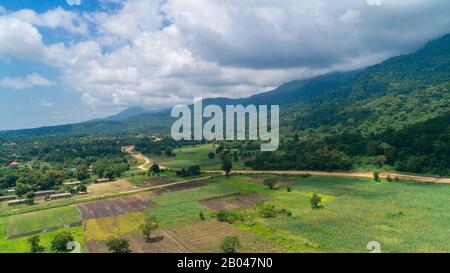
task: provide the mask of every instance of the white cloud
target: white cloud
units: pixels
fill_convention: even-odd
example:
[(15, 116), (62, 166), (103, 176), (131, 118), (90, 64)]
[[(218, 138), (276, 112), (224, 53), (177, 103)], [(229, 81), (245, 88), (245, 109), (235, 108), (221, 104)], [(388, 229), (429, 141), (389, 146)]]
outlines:
[(9, 55), (20, 58), (32, 59), (36, 59), (41, 56), (43, 48), (42, 37), (38, 30), (29, 23), (13, 18), (5, 16), (0, 16), (0, 55)]
[(41, 106), (44, 107), (49, 108), (47, 107), (52, 107), (53, 105), (54, 104), (45, 100), (42, 100), (40, 103)]
[(52, 81), (45, 78), (39, 74), (35, 73), (28, 75), (24, 77), (5, 77), (2, 79), (0, 79), (0, 85), (6, 86), (18, 90), (32, 87), (41, 86), (51, 86), (55, 84), (56, 83)]
[(382, 4), (382, 0), (366, 0), (368, 5), (373, 6), (381, 6)]
[(58, 28), (63, 28), (71, 33), (83, 34), (87, 34), (88, 30), (88, 26), (86, 21), (75, 12), (67, 11), (60, 7), (52, 9), (44, 13), (39, 14), (32, 10), (26, 9), (20, 10), (9, 14), (9, 17), (15, 18), (24, 22), (32, 24), (35, 26), (51, 28), (53, 29)]
[(80, 0), (67, 0), (67, 2), (66, 0), (67, 4), (71, 6), (76, 5), (78, 6), (81, 5), (82, 1)]
[[(9, 13), (0, 17), (0, 54), (37, 59), (61, 69), (63, 85), (81, 92), (84, 103), (106, 108), (127, 106), (139, 104), (154, 107), (164, 107), (179, 103), (191, 102), (194, 96), (220, 96), (241, 97), (270, 89), (286, 81), (313, 76), (337, 70), (349, 70), (367, 66), (394, 55), (414, 50), (430, 40), (450, 31), (450, 7), (445, 0), (430, 1), (426, 0), (347, 0), (341, 1), (321, 0), (245, 1), (169, 0), (130, 0), (126, 1), (102, 0), (102, 3), (113, 2), (121, 6), (113, 11), (74, 13), (59, 8), (40, 14), (28, 10)], [(60, 27), (83, 38), (70, 43), (43, 44), (41, 35), (38, 30), (42, 27), (53, 28)]]

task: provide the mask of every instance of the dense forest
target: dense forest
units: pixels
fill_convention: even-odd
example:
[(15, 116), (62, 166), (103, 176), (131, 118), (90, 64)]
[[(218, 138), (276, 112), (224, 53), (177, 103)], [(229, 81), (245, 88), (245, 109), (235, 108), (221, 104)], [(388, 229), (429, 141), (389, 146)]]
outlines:
[[(4, 194), (6, 189), (16, 187), (16, 192), (19, 196), (25, 194), (29, 191), (50, 190), (66, 190), (63, 186), (63, 182), (71, 179), (89, 183), (93, 178), (106, 178), (113, 179), (129, 169), (129, 165), (121, 150), (122, 145), (135, 142), (135, 139), (122, 138), (68, 137), (58, 136), (56, 137), (18, 138), (0, 142), (0, 195)], [(18, 166), (8, 166), (12, 162), (17, 162)]]
[(360, 167), (367, 168), (392, 168), (398, 171), (404, 172), (423, 173), (445, 175), (450, 175), (450, 112), (425, 122), (396, 131), (392, 129), (387, 130), (380, 134), (374, 134), (364, 135), (355, 130), (348, 129), (336, 134), (322, 134), (313, 132), (301, 139), (298, 134), (282, 143), (279, 151), (275, 153), (260, 153), (247, 161), (246, 165), (255, 169), (286, 169), (309, 170), (323, 170), (327, 171), (356, 169)]

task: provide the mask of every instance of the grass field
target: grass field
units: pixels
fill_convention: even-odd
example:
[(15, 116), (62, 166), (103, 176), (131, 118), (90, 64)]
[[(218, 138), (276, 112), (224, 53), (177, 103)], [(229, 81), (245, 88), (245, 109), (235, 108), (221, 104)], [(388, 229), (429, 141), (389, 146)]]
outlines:
[[(450, 252), (450, 240), (448, 233), (450, 222), (448, 197), (450, 193), (450, 187), (446, 185), (429, 184), (410, 182), (384, 182), (378, 183), (368, 179), (324, 177), (297, 178), (289, 185), (293, 192), (288, 192), (285, 186), (275, 190), (268, 190), (264, 185), (248, 182), (249, 176), (233, 176), (229, 179), (216, 178), (206, 187), (165, 194), (154, 199), (155, 203), (163, 206), (158, 216), (172, 218), (174, 212), (179, 215), (185, 210), (200, 200), (240, 192), (257, 192), (271, 197), (270, 202), (278, 207), (290, 210), (293, 216), (282, 216), (271, 219), (256, 219), (250, 223), (239, 223), (235, 225), (240, 229), (269, 239), (287, 252), (369, 252), (366, 248), (368, 241), (379, 241), (384, 252)], [(310, 199), (313, 193), (318, 193), (322, 198), (324, 209), (311, 210)], [(191, 211), (192, 221), (196, 218), (196, 208)]]
[(125, 234), (136, 232), (139, 230), (139, 225), (143, 223), (145, 219), (145, 212), (136, 212), (118, 216), (87, 220), (85, 226), (85, 231), (86, 241), (96, 240), (99, 241), (105, 241), (109, 239), (118, 237)]
[(333, 202), (326, 204), (324, 210), (311, 210), (298, 217), (273, 219), (267, 223), (273, 228), (299, 234), (318, 244), (323, 251), (336, 252), (364, 252), (368, 241), (377, 241), (381, 243), (383, 252), (450, 252), (450, 238), (447, 233), (450, 229), (449, 201), (450, 187), (446, 185), (429, 184), (409, 182), (381, 183), (358, 179), (328, 178), (313, 177), (294, 186), (296, 190), (311, 192), (317, 192), (338, 196)]
[[(6, 217), (0, 217), (0, 253), (24, 253), (29, 252), (30, 248), (27, 239), (30, 237), (23, 237), (15, 239), (8, 239), (6, 235), (6, 230), (5, 230), (8, 220)], [(45, 247), (45, 252), (52, 252), (50, 246), (51, 240), (59, 233), (64, 230), (68, 230), (73, 234), (75, 241), (80, 242), (82, 252), (85, 252), (84, 240), (83, 231), (82, 227), (75, 227), (71, 228), (66, 228), (51, 232), (45, 233), (40, 234), (40, 244)]]
[[(216, 148), (213, 144), (201, 144), (203, 145), (187, 146), (173, 150), (176, 155), (175, 157), (158, 156), (152, 155), (148, 155), (148, 157), (152, 158), (159, 164), (172, 169), (176, 169), (187, 168), (194, 165), (199, 165), (202, 169), (211, 170), (221, 170), (221, 159), (217, 156), (213, 159), (208, 158), (208, 154), (211, 152), (215, 152)], [(243, 161), (233, 161), (233, 167), (241, 170), (246, 169)]]
[(82, 221), (81, 216), (76, 208), (72, 206), (65, 207), (48, 210), (16, 215), (9, 217), (8, 220), (6, 231), (8, 235), (15, 235), (22, 234), (35, 231), (38, 231), (49, 228), (62, 226)]
[[(244, 213), (246, 219), (233, 223), (234, 228), (243, 233), (246, 247), (240, 251), (253, 251), (248, 242), (265, 242), (270, 246), (266, 251), (297, 252), (370, 252), (366, 247), (370, 241), (379, 241), (383, 252), (450, 252), (450, 220), (449, 185), (408, 182), (375, 182), (371, 179), (336, 177), (271, 176), (283, 182), (282, 186), (275, 190), (270, 190), (260, 182), (270, 175), (232, 175), (229, 179), (218, 177), (200, 182), (206, 186), (152, 195), (150, 200), (156, 207), (143, 212), (87, 221), (85, 237), (89, 241), (102, 242), (112, 237), (132, 238), (141, 251), (149, 252), (187, 250), (182, 246), (174, 247), (173, 242), (166, 241), (153, 245), (139, 243), (141, 239), (138, 227), (147, 215), (155, 215), (162, 229), (160, 235), (169, 240), (168, 234), (173, 231), (174, 236), (189, 243), (192, 236), (184, 227), (196, 227), (196, 235), (199, 242), (198, 250), (211, 251), (217, 248), (218, 237), (211, 238), (210, 242), (199, 240), (212, 231), (208, 225), (202, 226), (199, 216), (200, 211), (204, 212), (209, 223), (217, 222), (212, 211), (201, 204), (205, 199), (220, 198), (221, 202), (232, 202), (236, 200), (235, 194), (255, 194), (268, 197), (266, 202), (274, 205), (279, 209), (288, 209), (292, 215), (282, 215), (272, 218), (262, 218), (255, 208), (247, 208)], [(53, 226), (60, 212), (50, 210), (37, 213), (27, 218), (31, 214), (0, 218), (1, 229), (0, 252), (19, 251), (26, 251), (27, 245), (24, 239), (7, 240), (5, 234), (6, 225), (13, 223), (14, 232), (22, 232), (29, 227), (38, 228)], [(322, 197), (324, 209), (311, 209), (310, 198), (315, 192)], [(74, 213), (69, 206), (67, 214)], [(41, 235), (51, 237), (53, 233)], [(292, 192), (287, 191), (288, 186)]]
[(135, 186), (144, 186), (146, 181), (151, 180), (155, 178), (166, 178), (174, 182), (199, 178), (207, 176), (209, 176), (212, 174), (201, 174), (196, 176), (184, 177), (176, 176), (176, 172), (174, 171), (167, 171), (161, 172), (159, 177), (156, 177), (150, 176), (146, 173), (141, 171), (132, 174), (128, 173), (124, 178)]

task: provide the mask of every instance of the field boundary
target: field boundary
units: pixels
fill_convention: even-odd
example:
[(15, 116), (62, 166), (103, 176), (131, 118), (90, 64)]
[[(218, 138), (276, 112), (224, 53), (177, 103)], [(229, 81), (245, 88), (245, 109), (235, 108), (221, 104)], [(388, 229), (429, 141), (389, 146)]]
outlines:
[(75, 204), (84, 203), (93, 201), (97, 201), (107, 199), (131, 195), (148, 192), (157, 189), (173, 186), (191, 183), (192, 182), (207, 180), (212, 178), (215, 176), (208, 176), (189, 180), (180, 181), (168, 184), (161, 185), (145, 188), (126, 191), (122, 192), (112, 193), (101, 195), (82, 198), (78, 199), (70, 200), (70, 202), (65, 203), (61, 204), (57, 204), (51, 205), (47, 207), (37, 207), (34, 210), (33, 207), (27, 207), (22, 211), (18, 209), (6, 211), (0, 213), (0, 217), (26, 213), (31, 212), (51, 209), (56, 208), (69, 206)]

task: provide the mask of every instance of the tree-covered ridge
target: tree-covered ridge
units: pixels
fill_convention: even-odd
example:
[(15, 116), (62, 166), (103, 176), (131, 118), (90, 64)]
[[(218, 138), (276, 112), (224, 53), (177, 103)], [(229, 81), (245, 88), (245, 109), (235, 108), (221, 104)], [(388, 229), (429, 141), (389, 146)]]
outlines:
[(247, 160), (246, 165), (255, 169), (273, 169), (312, 170), (333, 171), (337, 170), (344, 171), (361, 168), (368, 168), (372, 169), (381, 168), (393, 169), (404, 172), (450, 175), (450, 111), (440, 116), (399, 130), (389, 129), (380, 134), (372, 134), (364, 135), (356, 130), (349, 128), (333, 134), (316, 131), (308, 131), (303, 134), (284, 139), (279, 151), (274, 153), (258, 153), (252, 158)]
[(351, 85), (342, 87), (329, 94), (315, 99), (310, 102), (302, 102), (292, 107), (286, 116), (288, 124), (294, 128), (302, 130), (312, 128), (331, 131), (349, 127), (354, 127), (366, 133), (371, 132), (376, 133), (389, 128), (398, 129), (435, 117), (449, 110), (450, 62), (450, 36), (448, 35), (438, 40), (430, 43), (416, 53), (392, 58), (380, 64), (367, 68), (357, 76)]

